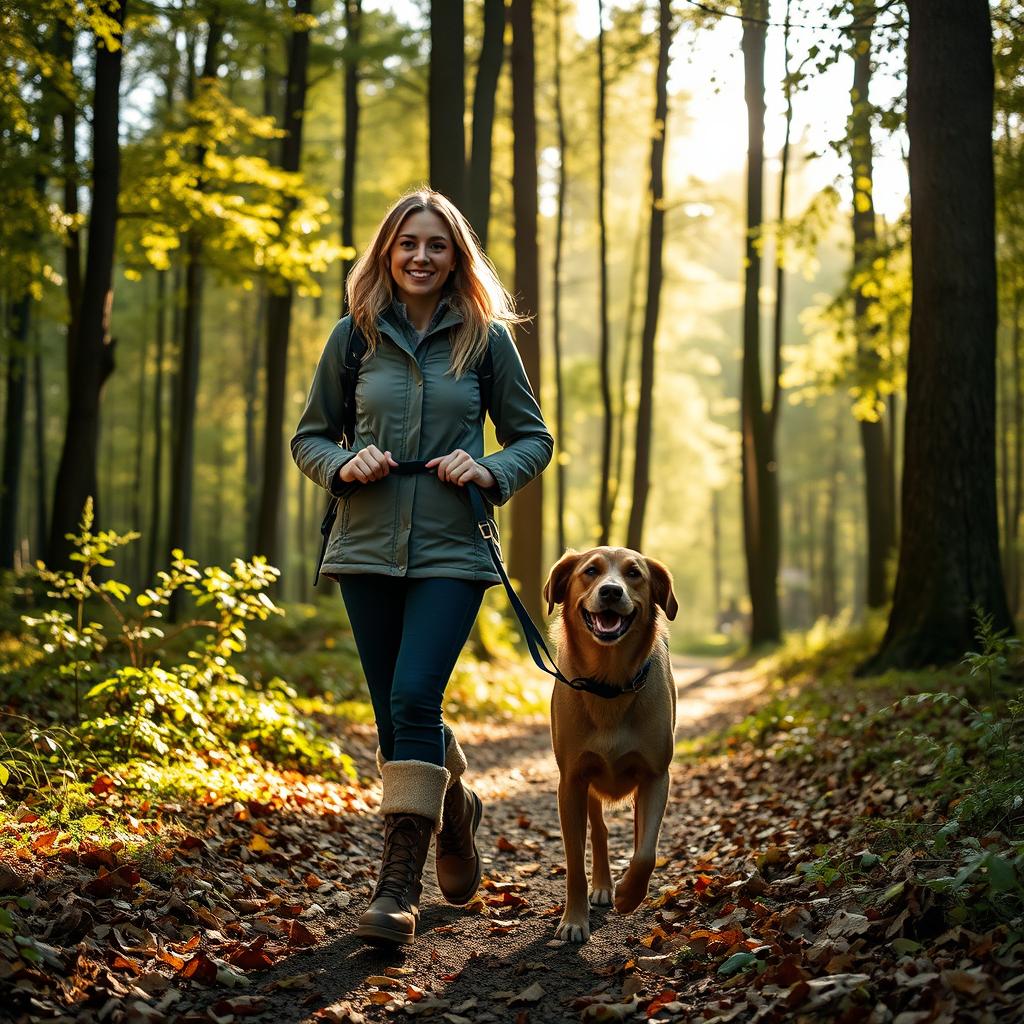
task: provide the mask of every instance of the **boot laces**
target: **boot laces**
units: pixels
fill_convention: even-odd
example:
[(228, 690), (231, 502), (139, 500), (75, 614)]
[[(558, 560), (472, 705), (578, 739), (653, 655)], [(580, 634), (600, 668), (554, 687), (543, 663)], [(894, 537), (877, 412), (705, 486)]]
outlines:
[(380, 875), (372, 899), (388, 895), (407, 908), (411, 891), (423, 866), (418, 863), (419, 832), (420, 826), (416, 818), (411, 816), (399, 816), (388, 822), (384, 839), (384, 856)]

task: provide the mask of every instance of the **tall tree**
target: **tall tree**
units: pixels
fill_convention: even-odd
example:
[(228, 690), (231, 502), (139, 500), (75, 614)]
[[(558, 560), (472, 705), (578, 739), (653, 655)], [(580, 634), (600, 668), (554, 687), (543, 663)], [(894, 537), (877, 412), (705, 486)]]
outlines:
[(637, 550), (642, 548), (643, 530), (650, 485), (650, 476), (655, 358), (655, 343), (658, 324), (663, 273), (664, 221), (664, 165), (668, 110), (667, 84), (672, 33), (670, 0), (659, 0), (658, 55), (655, 80), (655, 107), (650, 154), (648, 256), (647, 292), (641, 343), (640, 387), (637, 414), (633, 484), (633, 500), (628, 523), (626, 545)]
[(989, 7), (985, 0), (909, 0), (908, 69), (908, 116), (913, 288), (908, 364), (900, 558), (891, 614), (881, 648), (863, 669), (911, 668), (951, 662), (975, 646), (973, 608), (979, 606), (992, 617), (996, 628), (1012, 629), (1000, 567), (995, 486), (995, 365), (996, 287), (992, 134), (993, 72)]
[[(287, 359), (294, 288), (290, 281), (284, 280), (268, 297), (267, 311), (264, 456), (261, 500), (257, 531), (257, 550), (277, 565), (279, 538), (278, 531), (282, 495), (283, 453), (283, 423), (287, 373)], [(295, 22), (290, 41), (284, 116), (285, 135), (282, 139), (280, 165), (283, 170), (294, 174), (300, 169), (303, 129), (308, 77), (310, 35), (309, 18), (312, 12), (312, 0), (294, 0)], [(294, 208), (294, 203), (285, 203), (282, 221), (286, 221)]]
[[(535, 102), (535, 57), (532, 0), (511, 0), (510, 19), (513, 34), (511, 52), (512, 86), (514, 246), (515, 262), (514, 289), (525, 312), (534, 316), (532, 323), (519, 325), (516, 335), (518, 347), (531, 385), (539, 400), (541, 392), (540, 333), (539, 314), (540, 303), (537, 228), (538, 209), (537, 130)], [(518, 579), (523, 603), (535, 621), (542, 621), (541, 587), (543, 520), (543, 500), (542, 481), (538, 476), (512, 498), (510, 574)]]
[(556, 522), (557, 554), (565, 552), (566, 464), (562, 457), (564, 438), (564, 413), (565, 397), (563, 385), (562, 352), (561, 295), (566, 186), (567, 182), (567, 143), (562, 95), (562, 66), (561, 46), (562, 8), (560, 0), (555, 0), (553, 13), (554, 23), (554, 96), (559, 162), (556, 203), (557, 202), (552, 274), (553, 349), (555, 378), (555, 432), (557, 452), (555, 458), (557, 498)]
[(605, 36), (602, 0), (597, 1), (598, 22), (597, 47), (598, 64), (597, 159), (598, 181), (597, 210), (599, 247), (598, 252), (599, 360), (602, 418), (600, 464), (598, 475), (598, 545), (606, 545), (609, 541), (612, 510), (610, 498), (612, 450), (612, 425), (614, 417), (610, 378), (610, 349), (608, 305), (607, 228), (606, 203), (606, 130), (607, 125), (606, 102), (607, 82), (605, 52)]
[(109, 331), (113, 294), (113, 269), (120, 176), (120, 90), (123, 50), (121, 45), (128, 0), (115, 0), (106, 8), (115, 32), (110, 41), (95, 36), (95, 76), (92, 115), (92, 181), (86, 264), (77, 329), (70, 352), (66, 430), (57, 472), (47, 557), (52, 566), (61, 567), (69, 564), (70, 544), (65, 535), (75, 531), (88, 496), (97, 497), (97, 461), (100, 421), (100, 398), (103, 386), (113, 368), (113, 354)]
[(360, 112), (359, 91), (360, 71), (359, 60), (362, 26), (362, 0), (345, 0), (345, 17), (346, 39), (344, 55), (344, 139), (341, 190), (341, 228), (340, 235), (342, 247), (353, 249), (353, 257), (343, 257), (341, 261), (341, 311), (343, 315), (347, 310), (347, 278), (354, 261), (354, 241), (355, 195)]
[[(873, 192), (872, 108), (869, 95), (872, 70), (871, 40), (875, 7), (874, 0), (854, 5), (854, 27), (851, 32), (854, 69), (849, 126), (849, 143), (853, 188), (853, 296), (859, 384), (863, 388), (874, 392), (879, 374), (880, 359), (877, 346), (881, 325), (872, 315), (874, 289), (871, 265), (877, 254), (877, 239)], [(859, 417), (859, 429), (863, 458), (867, 535), (867, 605), (873, 608), (883, 607), (888, 598), (886, 571), (894, 540), (893, 521), (886, 446), (886, 430), (883, 404), (876, 398), (870, 414)]]
[(744, 61), (744, 87), (748, 119), (747, 222), (744, 265), (743, 348), (741, 383), (741, 450), (743, 523), (748, 585), (752, 610), (750, 644), (778, 643), (781, 637), (777, 581), (779, 554), (778, 478), (775, 447), (775, 408), (764, 405), (761, 360), (760, 302), (761, 258), (759, 242), (763, 223), (764, 125), (765, 117), (764, 76), (767, 0), (743, 0), (742, 50)]
[(431, 186), (446, 196), (461, 209), (465, 208), (466, 172), (464, 116), (465, 105), (464, 4), (464, 0), (430, 0), (430, 29), (431, 51), (428, 78), (429, 146), (429, 172)]
[[(182, 549), (187, 553), (191, 546), (195, 455), (195, 417), (201, 362), (201, 327), (204, 285), (204, 240), (202, 227), (194, 226), (187, 232), (184, 247), (184, 302), (182, 312), (182, 332), (176, 382), (175, 421), (170, 502), (169, 545), (171, 549)], [(218, 51), (224, 28), (221, 11), (214, 6), (208, 18), (206, 46), (199, 84), (194, 82), (193, 57), (189, 54), (187, 96), (192, 101), (196, 88), (214, 88), (218, 70)], [(201, 142), (196, 148), (195, 165), (198, 169), (195, 190), (202, 192), (205, 186), (202, 174), (207, 149)]]
[(474, 87), (470, 165), (468, 173), (468, 203), (467, 214), (482, 244), (487, 245), (489, 229), (491, 190), (492, 139), (496, 92), (504, 57), (504, 32), (506, 20), (505, 0), (483, 0), (483, 34)]

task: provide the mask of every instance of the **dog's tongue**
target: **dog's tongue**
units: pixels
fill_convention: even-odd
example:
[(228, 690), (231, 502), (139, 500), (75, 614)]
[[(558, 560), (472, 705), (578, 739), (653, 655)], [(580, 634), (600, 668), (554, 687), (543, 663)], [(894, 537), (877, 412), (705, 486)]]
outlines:
[(615, 612), (609, 611), (601, 611), (595, 616), (595, 620), (598, 627), (602, 632), (614, 632), (619, 628), (621, 621), (621, 616)]

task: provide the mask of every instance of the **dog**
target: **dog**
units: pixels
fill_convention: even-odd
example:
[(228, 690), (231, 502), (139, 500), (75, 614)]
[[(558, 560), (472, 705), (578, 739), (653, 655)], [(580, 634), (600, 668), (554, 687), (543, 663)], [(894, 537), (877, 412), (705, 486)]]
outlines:
[[(650, 663), (645, 684), (636, 692), (605, 698), (556, 682), (551, 701), (551, 738), (559, 773), (558, 807), (566, 861), (566, 902), (555, 938), (584, 943), (589, 937), (589, 907), (614, 905), (619, 914), (633, 911), (645, 899), (657, 856), (657, 845), (669, 791), (669, 768), (674, 752), (676, 693), (671, 667), (666, 619), (673, 620), (678, 610), (671, 573), (664, 564), (630, 549), (604, 546), (581, 552), (570, 548), (550, 571), (542, 592), (550, 615), (555, 605), (561, 605), (561, 614), (551, 623), (550, 637), (557, 646), (556, 666), (567, 679), (586, 677), (619, 687), (630, 683), (649, 657)], [(628, 870), (613, 888), (602, 805), (631, 798), (634, 804), (634, 850)], [(593, 877), (588, 900), (585, 854), (588, 816), (590, 821)]]

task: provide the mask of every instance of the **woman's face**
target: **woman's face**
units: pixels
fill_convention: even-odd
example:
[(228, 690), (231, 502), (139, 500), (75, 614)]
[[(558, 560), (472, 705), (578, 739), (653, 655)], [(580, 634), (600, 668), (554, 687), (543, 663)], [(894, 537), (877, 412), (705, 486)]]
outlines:
[(456, 251), (449, 231), (443, 219), (433, 211), (423, 210), (409, 214), (403, 222), (389, 252), (390, 268), (400, 299), (407, 303), (412, 299), (419, 301), (438, 296), (455, 266)]

